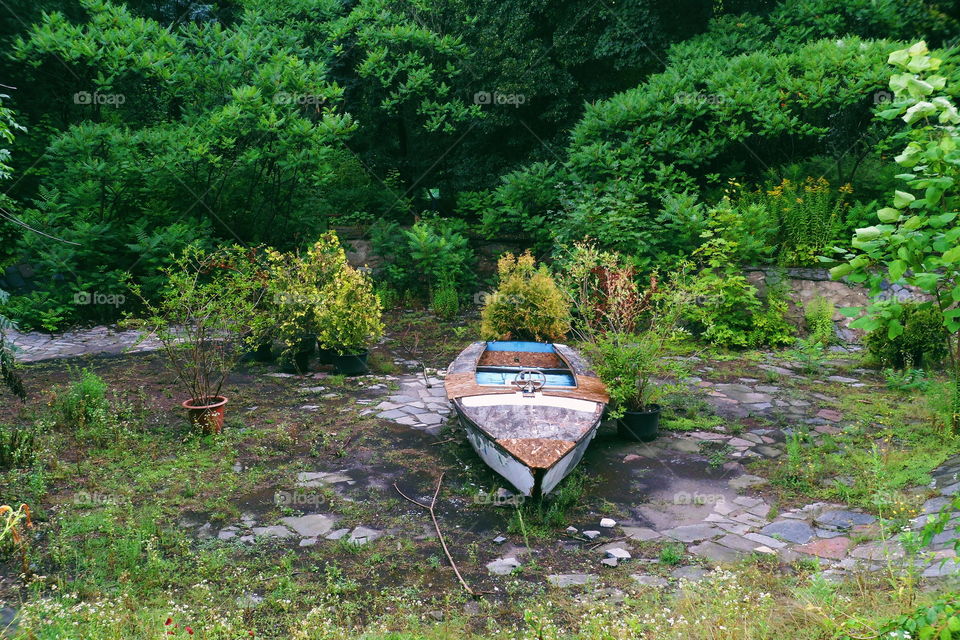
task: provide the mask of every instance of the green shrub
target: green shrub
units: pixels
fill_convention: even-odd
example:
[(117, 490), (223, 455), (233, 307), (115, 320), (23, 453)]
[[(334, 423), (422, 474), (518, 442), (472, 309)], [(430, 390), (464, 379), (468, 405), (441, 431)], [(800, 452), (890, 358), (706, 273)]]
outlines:
[(409, 229), (403, 229), (398, 223), (382, 221), (371, 230), (371, 240), (375, 252), (384, 259), (385, 263), (378, 271), (378, 278), (398, 290), (415, 292), (427, 300), (445, 281), (462, 291), (473, 279), (471, 268), (474, 256), (465, 234), (466, 228), (461, 221), (438, 218), (426, 218), (417, 222)]
[(440, 286), (434, 291), (432, 302), (432, 308), (435, 314), (442, 319), (449, 320), (453, 318), (459, 313), (460, 305), (459, 295), (456, 289), (448, 282), (442, 282)]
[(0, 471), (29, 466), (35, 460), (35, 431), (31, 429), (0, 425)]
[(765, 212), (762, 217), (771, 233), (770, 242), (777, 247), (777, 263), (787, 266), (794, 266), (818, 264), (818, 257), (845, 232), (846, 208), (845, 197), (851, 190), (850, 185), (844, 185), (834, 192), (826, 178), (806, 178), (801, 184), (788, 179), (782, 179), (779, 184), (744, 195), (745, 202), (751, 203)]
[(518, 257), (508, 252), (498, 260), (499, 286), (495, 293), (490, 296), (481, 313), (481, 335), (485, 340), (508, 339), (529, 339), (539, 341), (561, 341), (570, 329), (571, 323), (569, 302), (557, 285), (546, 266), (537, 267), (532, 255), (528, 252)]
[(940, 364), (947, 354), (942, 315), (934, 307), (924, 307), (909, 303), (902, 303), (900, 322), (903, 327), (903, 332), (891, 340), (887, 327), (882, 327), (868, 333), (864, 340), (869, 352), (881, 365), (902, 369), (918, 367), (931, 367)]
[(879, 624), (872, 624), (864, 630), (841, 635), (840, 640), (853, 640), (864, 637), (900, 639), (915, 638), (922, 640), (949, 640), (960, 635), (960, 601), (955, 594), (938, 597), (936, 601), (918, 607), (910, 613), (887, 620)]
[(736, 231), (740, 229), (737, 217), (725, 205), (712, 212), (707, 222), (707, 229), (702, 235), (705, 241), (693, 254), (700, 259), (701, 269), (696, 287), (700, 299), (694, 304), (687, 305), (684, 316), (701, 339), (718, 346), (739, 348), (786, 345), (793, 341), (794, 329), (785, 318), (788, 307), (782, 287), (772, 283), (768, 285), (766, 296), (762, 299), (758, 290), (744, 274), (736, 257), (744, 240)]
[(721, 267), (717, 265), (700, 274), (703, 295), (698, 304), (688, 307), (685, 316), (702, 339), (717, 346), (740, 348), (771, 346), (783, 346), (793, 342), (795, 329), (786, 319), (788, 305), (781, 292), (775, 287), (769, 287), (766, 298), (761, 298), (758, 291), (735, 266)]
[(833, 342), (835, 337), (835, 327), (833, 321), (835, 310), (834, 304), (822, 296), (817, 296), (805, 306), (804, 314), (807, 330), (811, 341), (827, 345)]
[(317, 336), (318, 343), (324, 348), (332, 349), (341, 355), (361, 353), (383, 335), (382, 310), (380, 301), (374, 292), (372, 282), (368, 275), (348, 265), (343, 265), (323, 288), (320, 293), (322, 303), (317, 320), (318, 331)]
[(79, 440), (89, 440), (98, 445), (106, 444), (118, 435), (118, 421), (112, 411), (106, 396), (108, 386), (104, 380), (87, 369), (71, 371), (72, 382), (56, 394), (52, 402), (52, 411), (55, 427), (69, 431)]

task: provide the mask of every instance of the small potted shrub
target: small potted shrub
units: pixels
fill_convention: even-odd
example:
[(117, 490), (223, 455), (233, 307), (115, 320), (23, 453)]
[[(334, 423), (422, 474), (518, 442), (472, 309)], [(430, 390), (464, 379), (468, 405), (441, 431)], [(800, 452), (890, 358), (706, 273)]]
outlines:
[(333, 275), (332, 280), (326, 284), (320, 293), (321, 306), (317, 316), (318, 332), (317, 339), (319, 346), (334, 351), (333, 362), (338, 372), (345, 375), (359, 375), (367, 373), (368, 346), (376, 341), (383, 335), (382, 310), (380, 299), (373, 290), (373, 285), (369, 276), (347, 264), (343, 264)]
[(607, 334), (588, 347), (598, 375), (605, 382), (611, 401), (610, 417), (617, 420), (619, 434), (627, 440), (650, 441), (657, 437), (662, 406), (657, 401), (676, 386), (655, 379), (655, 375), (668, 373), (669, 368), (661, 358), (665, 339), (661, 332), (648, 330), (638, 334)]
[(547, 342), (561, 341), (565, 338), (571, 326), (570, 305), (567, 299), (554, 280), (546, 266), (537, 267), (535, 260), (529, 251), (517, 257), (510, 253), (505, 254), (498, 262), (499, 285), (496, 291), (489, 296), (481, 315), (481, 337), (486, 340), (527, 340)]
[[(304, 252), (283, 253), (273, 250), (267, 250), (267, 264), (268, 278), (265, 310), (258, 319), (258, 326), (262, 327), (261, 333), (273, 332), (283, 345), (281, 355), (283, 359), (293, 362), (295, 370), (301, 373), (308, 371), (310, 358), (313, 354), (321, 324), (320, 316), (324, 305), (324, 287), (330, 283), (338, 271), (347, 265), (346, 255), (334, 232), (326, 232)], [(331, 364), (334, 352), (321, 347), (319, 351), (321, 364)]]
[(686, 267), (681, 266), (674, 277), (664, 286), (659, 285), (657, 274), (651, 275), (646, 289), (640, 287), (634, 269), (616, 254), (601, 252), (588, 244), (581, 244), (574, 247), (568, 258), (563, 282), (564, 288), (576, 310), (576, 332), (598, 375), (605, 383), (611, 400), (609, 416), (617, 420), (619, 435), (632, 440), (649, 441), (657, 437), (661, 408), (657, 401), (677, 386), (660, 379), (680, 372), (678, 363), (662, 358), (675, 333), (684, 309), (694, 301), (694, 285), (689, 281)]
[(263, 284), (250, 251), (239, 247), (225, 248), (209, 253), (192, 244), (177, 258), (161, 270), (168, 280), (158, 303), (146, 299), (138, 285), (131, 285), (131, 290), (143, 301), (147, 314), (146, 323), (162, 344), (169, 364), (190, 397), (181, 404), (187, 410), (192, 424), (208, 433), (218, 433), (222, 430), (225, 408), (228, 398), (222, 394), (222, 384), (241, 356), (260, 342), (260, 337), (254, 329), (257, 308), (264, 291)]

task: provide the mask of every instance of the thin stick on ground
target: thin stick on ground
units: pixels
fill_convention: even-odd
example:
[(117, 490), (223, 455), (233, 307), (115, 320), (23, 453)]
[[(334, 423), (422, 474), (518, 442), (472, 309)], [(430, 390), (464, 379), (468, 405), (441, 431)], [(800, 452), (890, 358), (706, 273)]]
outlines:
[(459, 581), (464, 589), (472, 596), (477, 597), (479, 594), (472, 589), (466, 582), (462, 576), (449, 551), (435, 514), (435, 506), (436, 502), (444, 475), (442, 472), (438, 479), (435, 491), (430, 504), (426, 505), (408, 496), (394, 483), (394, 487), (401, 496), (408, 501), (429, 511), (432, 520), (440, 542), (444, 552)]

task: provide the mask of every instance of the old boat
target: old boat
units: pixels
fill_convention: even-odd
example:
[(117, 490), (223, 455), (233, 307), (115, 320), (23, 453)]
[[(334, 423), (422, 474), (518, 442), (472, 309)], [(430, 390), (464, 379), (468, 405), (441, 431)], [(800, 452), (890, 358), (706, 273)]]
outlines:
[(458, 415), (470, 443), (486, 464), (506, 479), (524, 496), (547, 495), (576, 467), (595, 435), (608, 400), (607, 390), (578, 352), (566, 345), (534, 342), (495, 341), (473, 343), (461, 352), (448, 369), (445, 381), (446, 394)]

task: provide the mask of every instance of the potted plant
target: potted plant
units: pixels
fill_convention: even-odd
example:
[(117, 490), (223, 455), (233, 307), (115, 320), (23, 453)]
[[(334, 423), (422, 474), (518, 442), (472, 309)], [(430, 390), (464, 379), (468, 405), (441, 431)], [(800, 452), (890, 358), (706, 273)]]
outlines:
[(264, 288), (249, 250), (238, 247), (225, 248), (209, 253), (193, 244), (162, 270), (168, 281), (158, 302), (144, 298), (139, 285), (131, 284), (131, 289), (143, 302), (147, 315), (144, 323), (153, 330), (143, 336), (155, 335), (161, 342), (169, 364), (190, 397), (181, 404), (187, 409), (192, 424), (208, 433), (221, 433), (228, 398), (221, 393), (224, 380), (242, 355), (259, 343), (261, 337), (254, 329), (257, 308), (263, 294)]
[(593, 246), (584, 243), (575, 246), (568, 257), (562, 285), (575, 309), (575, 333), (583, 342), (584, 350), (590, 358), (598, 375), (605, 382), (611, 401), (609, 416), (618, 421), (618, 432), (627, 439), (649, 441), (657, 437), (661, 410), (658, 400), (678, 386), (664, 380), (680, 373), (678, 362), (662, 358), (676, 331), (684, 308), (693, 302), (696, 292), (688, 277), (688, 267), (681, 265), (672, 279), (662, 287), (656, 273), (650, 275), (647, 288), (640, 288), (634, 268), (616, 254), (597, 251)]
[(330, 349), (334, 352), (333, 363), (339, 373), (346, 375), (361, 375), (368, 371), (367, 364), (368, 346), (383, 336), (382, 307), (368, 275), (344, 263), (336, 272), (321, 292), (322, 307), (318, 314), (318, 344), (323, 348)]
[[(303, 253), (298, 252), (284, 253), (273, 250), (267, 250), (267, 304), (257, 323), (265, 330), (273, 332), (283, 345), (281, 355), (284, 359), (292, 361), (296, 370), (301, 373), (308, 371), (310, 359), (314, 352), (321, 321), (320, 316), (325, 303), (323, 290), (331, 281), (336, 273), (348, 264), (345, 253), (333, 231), (325, 233)], [(332, 354), (327, 350), (320, 348), (320, 364), (330, 364)]]
[(661, 359), (665, 341), (663, 332), (659, 329), (649, 329), (636, 334), (607, 334), (586, 349), (592, 358), (598, 375), (606, 384), (611, 403), (610, 417), (617, 420), (619, 434), (629, 440), (650, 441), (657, 437), (662, 406), (656, 401), (676, 386), (665, 383), (656, 376), (668, 374), (670, 366)]

